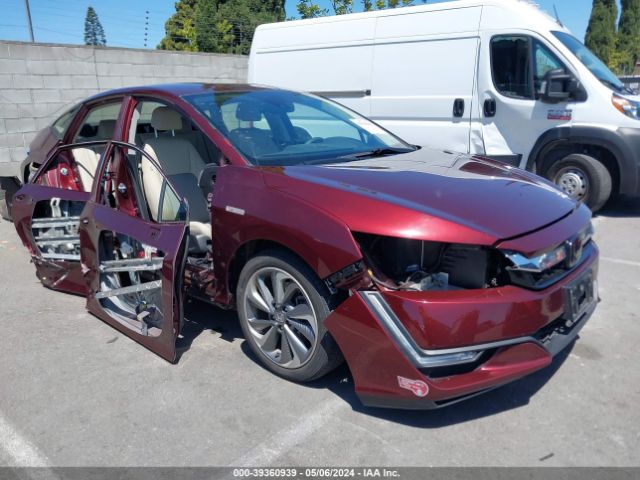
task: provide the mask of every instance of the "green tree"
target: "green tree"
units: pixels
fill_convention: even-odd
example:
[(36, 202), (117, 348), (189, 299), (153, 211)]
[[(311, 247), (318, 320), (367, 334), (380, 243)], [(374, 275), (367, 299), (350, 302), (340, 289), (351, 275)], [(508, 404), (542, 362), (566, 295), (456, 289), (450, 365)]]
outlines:
[(157, 47), (161, 49), (174, 50), (202, 51), (226, 53), (248, 54), (256, 27), (261, 24), (281, 21), (285, 20), (285, 0), (179, 0), (175, 3), (176, 13), (169, 18), (165, 24), (166, 35)]
[(218, 37), (219, 27), (218, 28), (217, 8), (218, 4), (217, 0), (198, 0), (194, 11), (195, 17), (194, 25), (195, 27), (195, 37), (197, 50), (203, 52), (213, 52), (217, 51), (219, 40), (223, 40)]
[(332, 0), (331, 3), (334, 11), (336, 15), (348, 14), (353, 12), (353, 0)]
[(298, 13), (302, 19), (314, 18), (328, 15), (329, 11), (327, 9), (323, 9), (311, 0), (300, 0), (297, 5), (297, 9)]
[(218, 8), (216, 16), (217, 39), (225, 40), (219, 42), (217, 51), (221, 53), (249, 54), (255, 29), (261, 24), (283, 21), (285, 16), (284, 0), (227, 0), (218, 2)]
[(589, 48), (605, 63), (609, 63), (616, 50), (616, 42), (617, 38), (616, 27), (618, 12), (616, 0), (594, 0), (591, 15), (588, 26), (585, 39), (585, 44)]
[(84, 31), (84, 41), (86, 45), (102, 46), (106, 46), (106, 38), (105, 33), (97, 14), (93, 8), (94, 7), (89, 6), (86, 13)]
[(621, 5), (622, 9), (618, 29), (618, 51), (615, 59), (617, 64), (616, 67), (624, 73), (631, 73), (635, 66), (636, 62), (640, 57), (640, 0), (621, 0)]
[[(414, 0), (362, 0), (362, 10), (365, 11), (379, 10), (399, 7), (410, 6), (414, 4)], [(297, 5), (297, 9), (301, 18), (312, 18), (329, 15), (329, 10), (322, 8), (312, 0), (300, 0)], [(334, 14), (339, 15), (352, 13), (354, 10), (354, 4), (353, 0), (331, 0), (331, 4)], [(422, 3), (426, 3), (426, 0), (423, 0)]]
[(178, 0), (175, 4), (176, 13), (171, 16), (165, 23), (165, 36), (156, 48), (166, 50), (191, 51), (197, 51), (195, 24), (194, 25), (196, 0)]

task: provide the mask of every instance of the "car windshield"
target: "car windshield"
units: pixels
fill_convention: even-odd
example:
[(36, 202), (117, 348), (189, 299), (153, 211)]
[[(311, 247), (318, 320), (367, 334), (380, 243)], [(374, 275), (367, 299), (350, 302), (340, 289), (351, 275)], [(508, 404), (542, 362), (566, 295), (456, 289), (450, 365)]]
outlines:
[(556, 31), (552, 32), (578, 59), (582, 64), (588, 68), (595, 77), (608, 87), (620, 93), (630, 93), (625, 86), (611, 70), (592, 52), (577, 39), (571, 35), (564, 32)]
[(269, 166), (281, 166), (343, 162), (408, 152), (415, 149), (373, 122), (335, 103), (316, 96), (281, 90), (253, 90), (251, 91), (216, 92), (188, 95), (183, 98), (190, 103), (254, 165)]

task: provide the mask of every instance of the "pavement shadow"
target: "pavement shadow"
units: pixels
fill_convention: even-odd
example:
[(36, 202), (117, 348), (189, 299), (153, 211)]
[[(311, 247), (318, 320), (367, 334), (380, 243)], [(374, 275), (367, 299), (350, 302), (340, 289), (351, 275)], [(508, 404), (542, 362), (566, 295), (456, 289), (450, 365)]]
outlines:
[(237, 339), (243, 339), (244, 337), (238, 321), (236, 312), (232, 310), (225, 310), (196, 299), (186, 299), (184, 307), (184, 323), (181, 334), (176, 343), (177, 361), (189, 350), (194, 340), (200, 335), (207, 331), (212, 334), (219, 334), (221, 340), (231, 342)]
[(322, 379), (308, 384), (309, 387), (328, 389), (348, 403), (354, 411), (392, 422), (419, 428), (431, 429), (440, 428), (475, 420), (527, 405), (532, 397), (550, 380), (568, 357), (575, 344), (575, 341), (562, 352), (556, 356), (549, 366), (524, 378), (476, 397), (436, 410), (400, 410), (365, 407), (359, 400), (355, 392), (352, 377), (347, 366), (343, 365), (338, 369)]
[(640, 196), (617, 195), (608, 202), (603, 209), (598, 212), (596, 216), (622, 218), (633, 218), (640, 217)]
[[(355, 392), (353, 379), (346, 362), (329, 374), (316, 381), (300, 385), (306, 388), (329, 390), (349, 405), (353, 411), (389, 421), (419, 428), (432, 429), (458, 424), (493, 415), (527, 405), (532, 397), (550, 380), (568, 357), (574, 347), (574, 342), (554, 358), (553, 362), (547, 367), (524, 378), (471, 399), (437, 410), (399, 410), (364, 407)], [(235, 311), (223, 310), (193, 299), (185, 305), (185, 321), (183, 332), (177, 343), (178, 358), (188, 351), (195, 338), (207, 331), (219, 334), (221, 339), (229, 342), (244, 338)], [(241, 351), (260, 368), (265, 369), (251, 349), (247, 341), (242, 341)]]

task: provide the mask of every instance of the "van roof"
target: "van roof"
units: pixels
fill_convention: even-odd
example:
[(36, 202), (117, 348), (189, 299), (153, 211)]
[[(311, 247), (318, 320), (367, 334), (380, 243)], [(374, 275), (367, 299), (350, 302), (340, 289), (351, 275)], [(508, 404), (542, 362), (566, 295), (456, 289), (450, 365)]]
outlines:
[(559, 28), (556, 20), (543, 11), (533, 0), (455, 0), (436, 3), (391, 9), (379, 10), (342, 15), (334, 15), (310, 19), (296, 20), (260, 25), (257, 30), (267, 30), (297, 26), (345, 21), (360, 19), (404, 15), (425, 12), (449, 10), (472, 7), (487, 6), (494, 6), (506, 9), (516, 16), (529, 19), (529, 23), (547, 24), (549, 28)]

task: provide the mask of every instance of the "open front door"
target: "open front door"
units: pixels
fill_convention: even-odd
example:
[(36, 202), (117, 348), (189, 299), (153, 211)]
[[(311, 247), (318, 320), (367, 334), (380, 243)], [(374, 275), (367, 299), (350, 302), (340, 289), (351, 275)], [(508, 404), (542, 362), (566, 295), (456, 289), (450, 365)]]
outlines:
[(22, 241), (31, 254), (38, 277), (45, 286), (56, 290), (84, 295), (87, 291), (81, 268), (78, 228), (80, 215), (91, 195), (92, 186), (98, 163), (108, 146), (108, 142), (93, 142), (73, 145), (63, 146), (56, 149), (42, 166), (33, 179), (18, 190), (13, 198), (12, 217)]
[(157, 163), (134, 145), (114, 143), (110, 157), (106, 159), (94, 192), (80, 218), (80, 241), (82, 262), (89, 288), (87, 304), (89, 311), (117, 329), (169, 361), (174, 363), (176, 355), (175, 343), (182, 324), (182, 285), (188, 238), (188, 224), (186, 203), (166, 179)]

